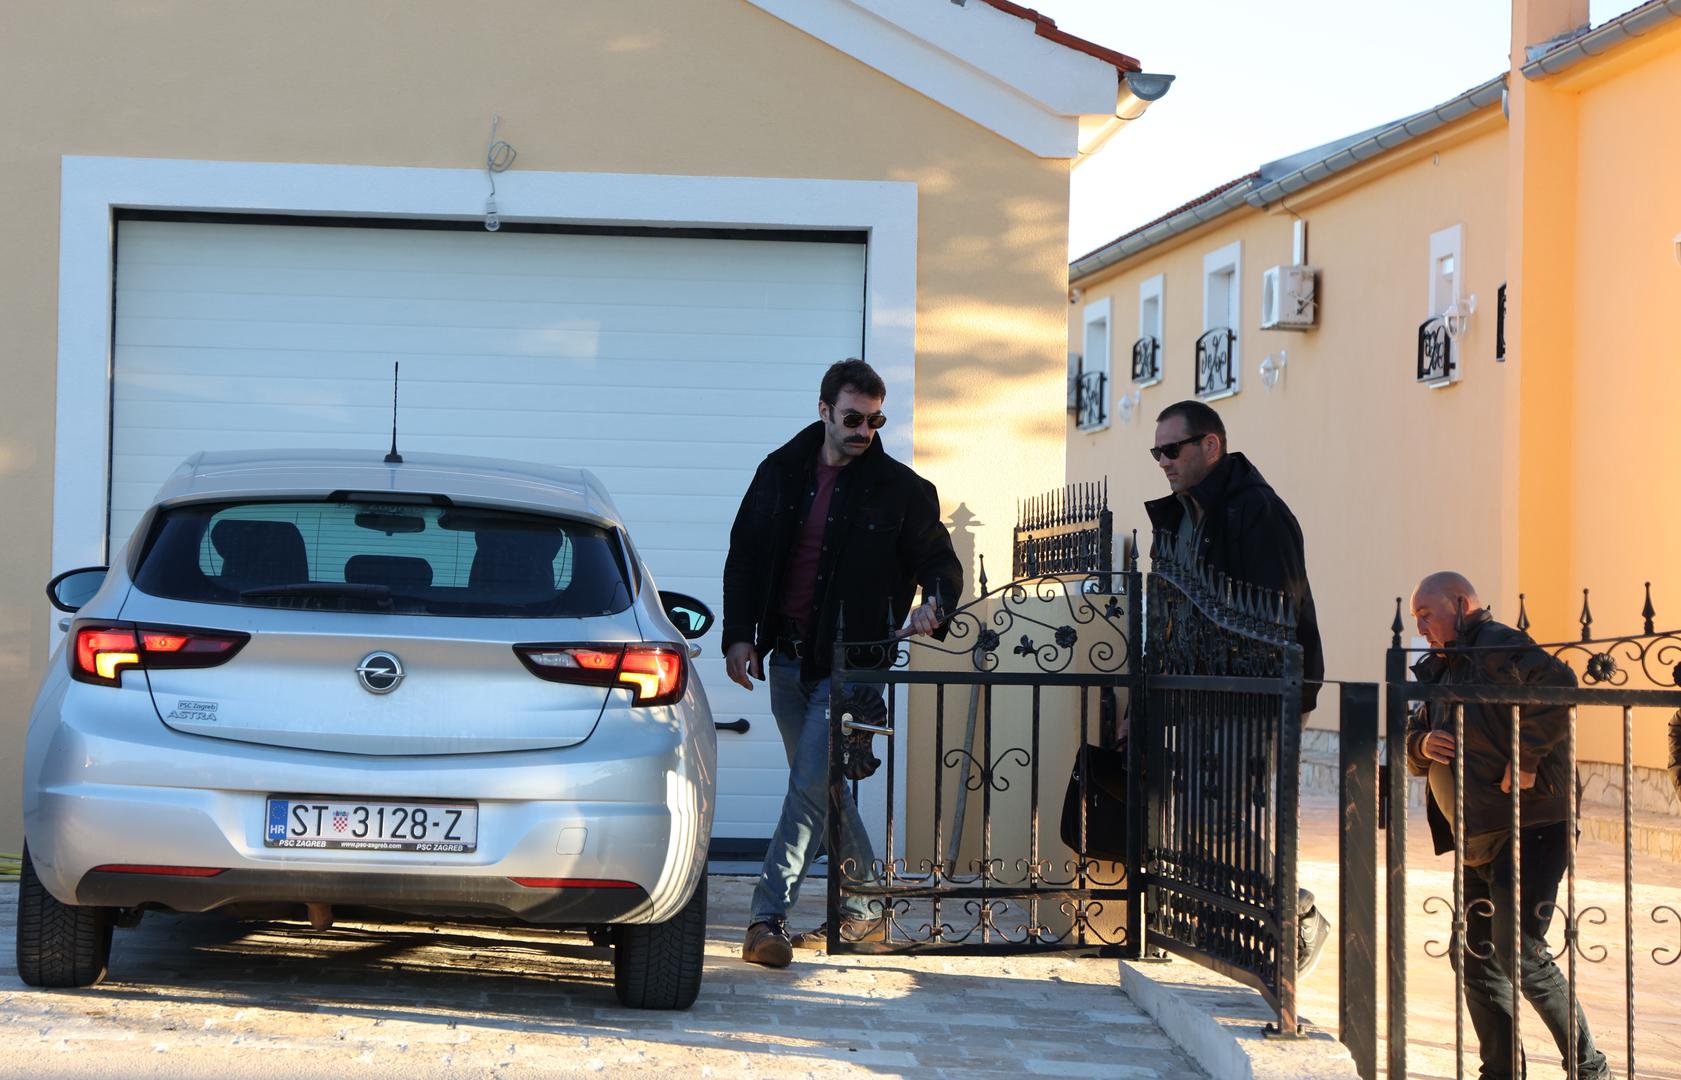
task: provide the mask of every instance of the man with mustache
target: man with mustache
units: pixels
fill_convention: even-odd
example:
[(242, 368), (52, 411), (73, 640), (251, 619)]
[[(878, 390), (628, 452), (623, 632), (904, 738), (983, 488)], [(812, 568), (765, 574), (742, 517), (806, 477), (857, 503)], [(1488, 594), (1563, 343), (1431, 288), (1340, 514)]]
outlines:
[[(829, 798), (829, 696), (837, 617), (843, 612), (847, 640), (878, 641), (907, 618), (911, 634), (937, 633), (942, 610), (959, 596), (961, 573), (933, 485), (886, 454), (875, 434), (884, 424), (885, 383), (867, 363), (852, 358), (832, 365), (821, 381), (817, 420), (763, 460), (745, 494), (732, 529), (723, 582), (723, 644), (729, 678), (750, 691), (768, 675), (771, 709), (782, 737), (791, 775), (784, 803), (754, 894), (742, 958), (777, 968), (790, 964), (794, 947), (820, 948), (826, 941), (826, 925), (790, 939), (784, 921), (826, 833)], [(830, 869), (858, 882), (868, 874), (874, 854), (856, 806), (848, 794), (839, 824), (840, 850), (831, 854)], [(839, 932), (849, 941), (882, 940), (886, 928), (859, 899), (848, 898)], [(861, 650), (855, 665), (888, 664), (892, 650)], [(918, 585), (923, 602), (910, 607)]]

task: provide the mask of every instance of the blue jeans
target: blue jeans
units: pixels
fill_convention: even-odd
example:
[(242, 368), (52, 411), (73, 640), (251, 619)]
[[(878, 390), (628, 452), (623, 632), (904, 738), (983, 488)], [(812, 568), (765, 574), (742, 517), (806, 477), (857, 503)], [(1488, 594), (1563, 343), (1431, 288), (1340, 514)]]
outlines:
[[(805, 681), (800, 678), (800, 661), (776, 651), (766, 657), (771, 710), (781, 733), (789, 766), (789, 783), (777, 828), (770, 842), (752, 901), (750, 922), (783, 919), (794, 904), (810, 866), (826, 839), (829, 798), (829, 703), (831, 680)], [(849, 790), (844, 798), (840, 829), (840, 858), (830, 858), (831, 874), (846, 866), (848, 883), (869, 881), (873, 855), (869, 837)], [(843, 918), (862, 919), (871, 915), (865, 900), (849, 896), (842, 903)]]

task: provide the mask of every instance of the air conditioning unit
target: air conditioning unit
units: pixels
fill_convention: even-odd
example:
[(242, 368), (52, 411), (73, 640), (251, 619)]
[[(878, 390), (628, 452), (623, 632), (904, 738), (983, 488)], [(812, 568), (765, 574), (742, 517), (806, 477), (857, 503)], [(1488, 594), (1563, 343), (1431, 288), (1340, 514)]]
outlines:
[(1261, 306), (1261, 329), (1304, 330), (1316, 325), (1316, 268), (1299, 265), (1282, 265), (1270, 268), (1263, 272)]

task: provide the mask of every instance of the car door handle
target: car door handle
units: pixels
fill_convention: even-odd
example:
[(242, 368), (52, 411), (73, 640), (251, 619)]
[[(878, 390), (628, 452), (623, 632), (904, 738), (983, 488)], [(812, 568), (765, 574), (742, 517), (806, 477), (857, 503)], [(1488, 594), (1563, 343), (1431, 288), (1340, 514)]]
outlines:
[(748, 732), (751, 726), (749, 721), (745, 718), (740, 718), (731, 722), (715, 722), (716, 729), (732, 731), (737, 733), (744, 734)]

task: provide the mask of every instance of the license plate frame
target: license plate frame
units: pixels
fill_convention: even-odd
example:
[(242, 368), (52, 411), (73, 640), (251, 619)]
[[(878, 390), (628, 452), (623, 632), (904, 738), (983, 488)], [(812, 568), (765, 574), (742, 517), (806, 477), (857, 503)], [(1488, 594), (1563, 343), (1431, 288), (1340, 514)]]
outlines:
[(391, 851), (427, 854), (470, 854), (477, 849), (479, 803), (473, 800), (272, 794), (266, 797), (262, 830), (264, 847), (269, 849)]

